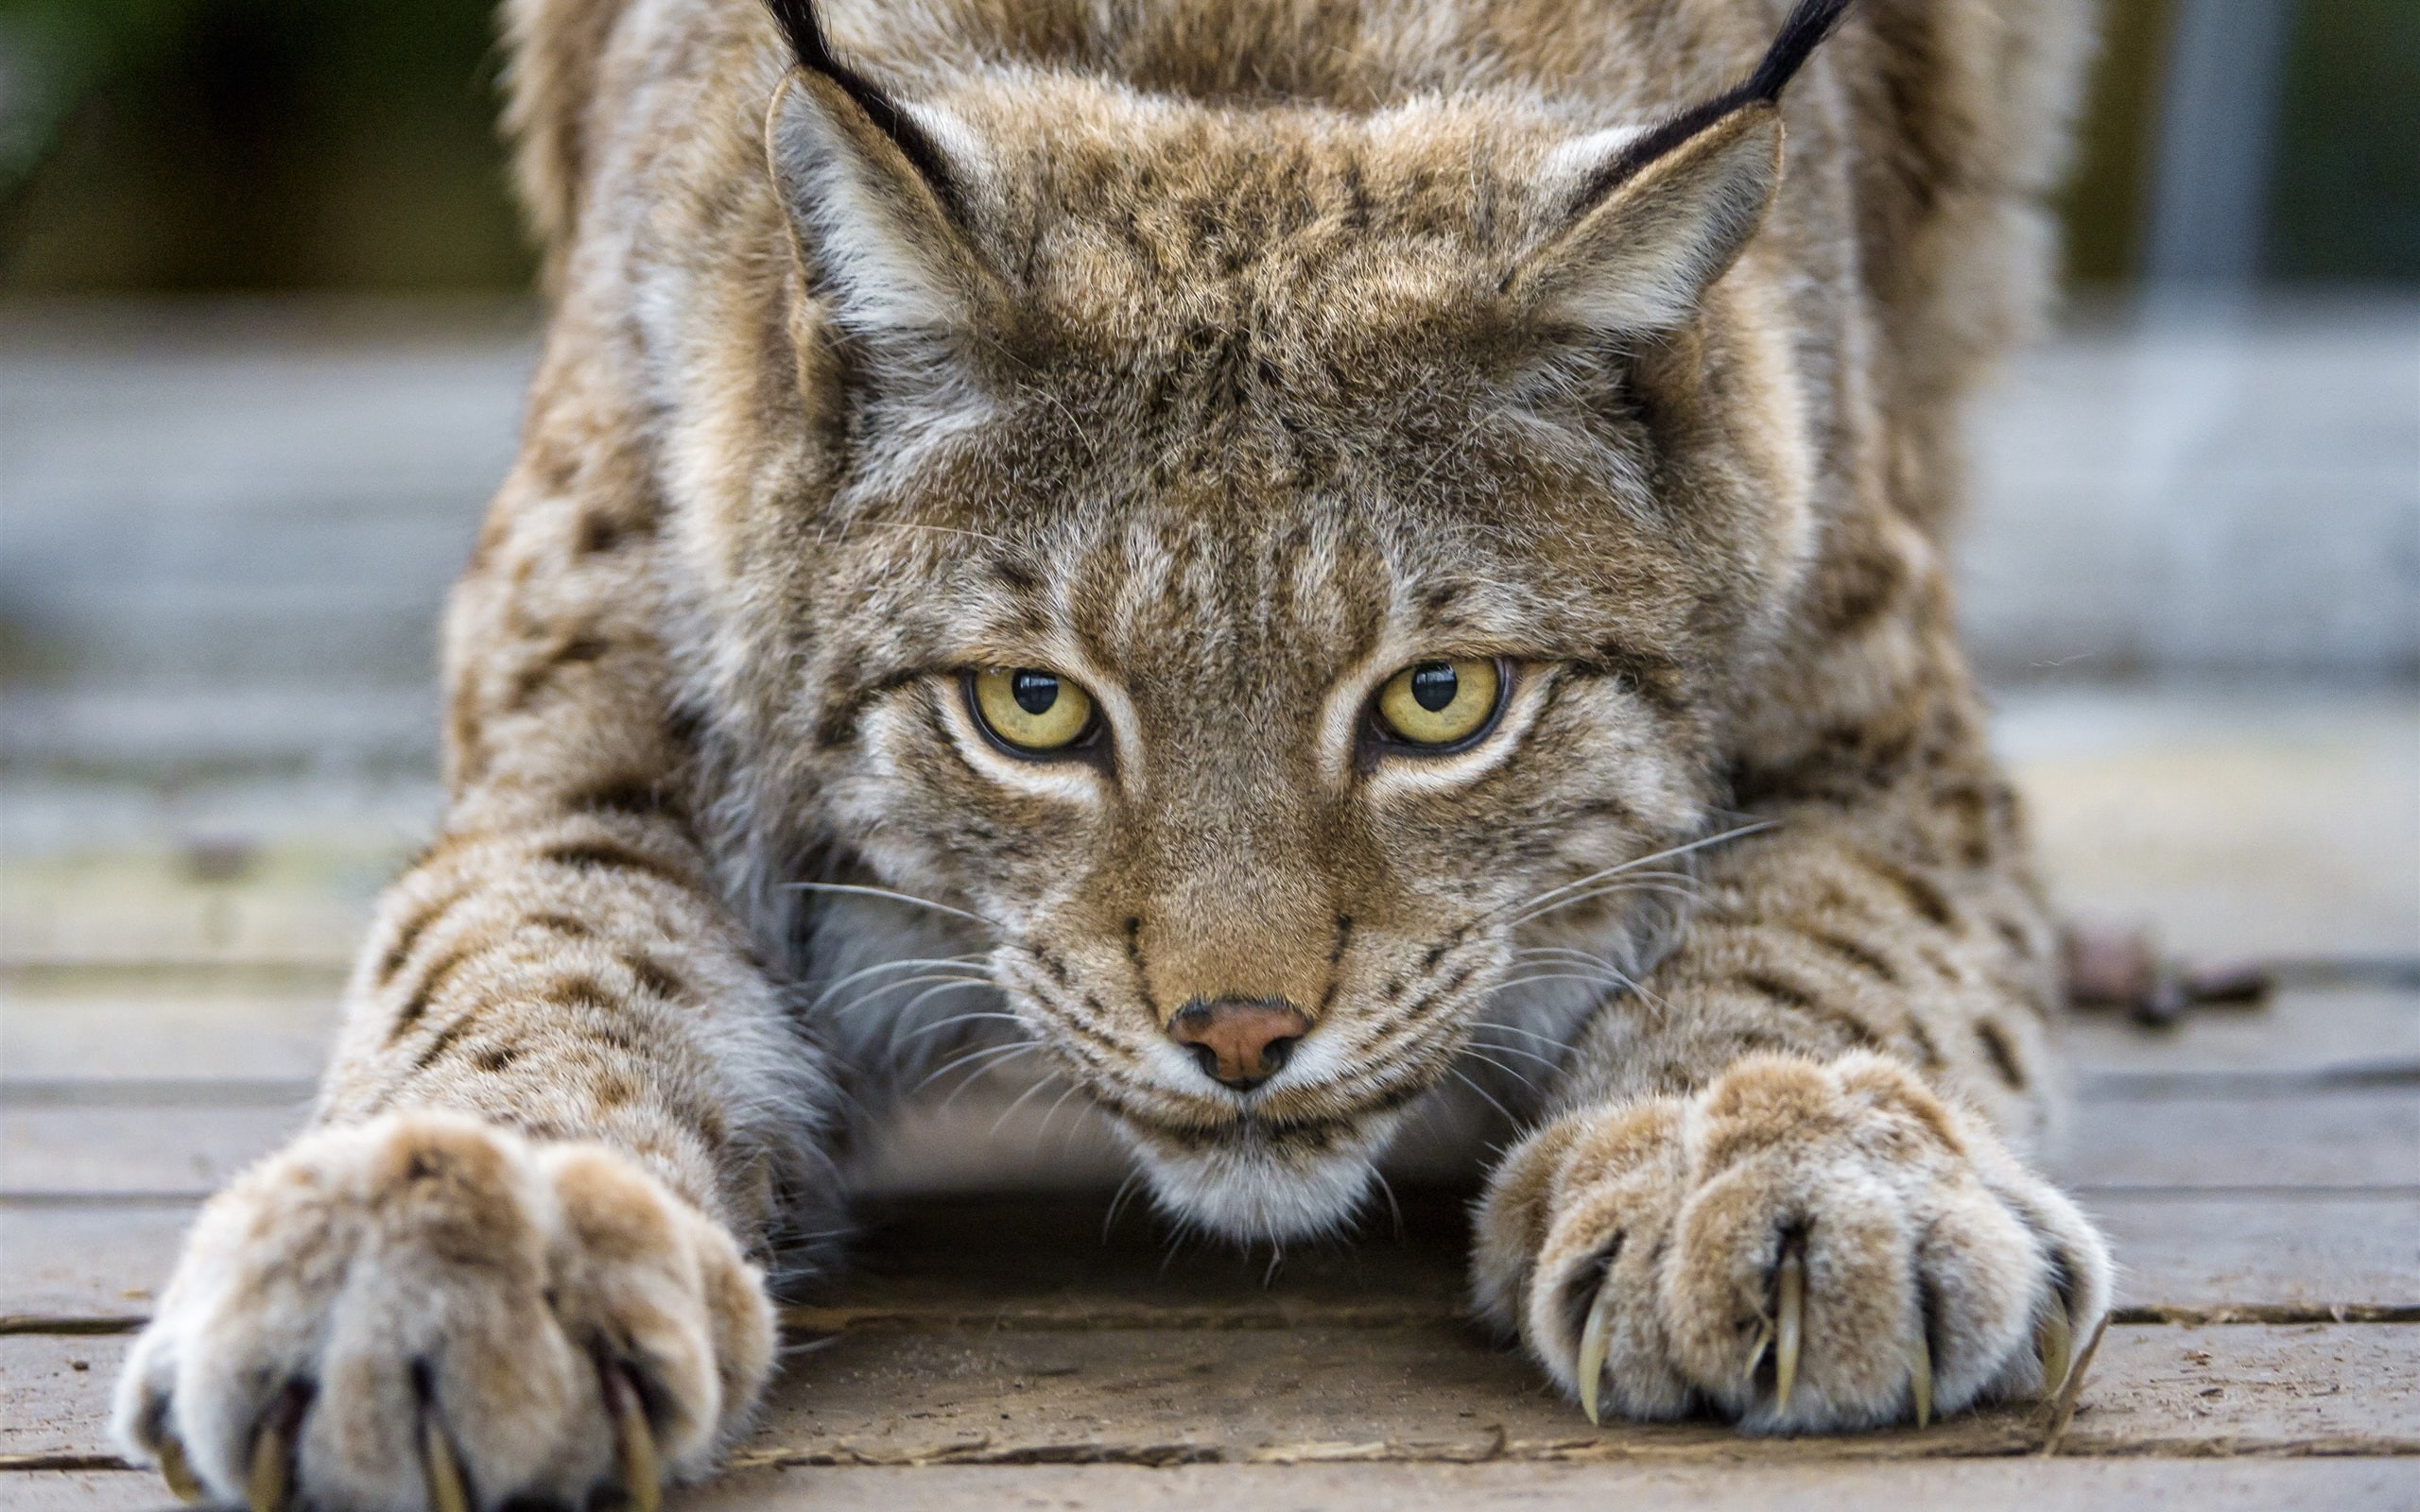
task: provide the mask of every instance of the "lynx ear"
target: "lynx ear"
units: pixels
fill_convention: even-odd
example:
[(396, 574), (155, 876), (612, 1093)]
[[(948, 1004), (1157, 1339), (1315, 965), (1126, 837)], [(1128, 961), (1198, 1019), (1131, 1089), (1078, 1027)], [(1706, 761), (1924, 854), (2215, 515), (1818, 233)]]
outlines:
[(1707, 286), (1725, 272), (1762, 222), (1779, 183), (1782, 160), (1781, 92), (1837, 24), (1852, 0), (1800, 0), (1749, 80), (1644, 132), (1609, 132), (1570, 142), (1550, 160), (1547, 189), (1557, 198), (1562, 224), (1508, 276), (1505, 288), (1518, 303), (1539, 316), (1606, 332), (1654, 332), (1689, 320)]
[(999, 297), (998, 284), (969, 239), (962, 218), (965, 192), (979, 165), (974, 148), (943, 115), (901, 105), (832, 55), (810, 0), (768, 0), (800, 64), (777, 92), (767, 121), (768, 160), (804, 249), (832, 294), (834, 318), (843, 328), (867, 338), (935, 336), (973, 327)]

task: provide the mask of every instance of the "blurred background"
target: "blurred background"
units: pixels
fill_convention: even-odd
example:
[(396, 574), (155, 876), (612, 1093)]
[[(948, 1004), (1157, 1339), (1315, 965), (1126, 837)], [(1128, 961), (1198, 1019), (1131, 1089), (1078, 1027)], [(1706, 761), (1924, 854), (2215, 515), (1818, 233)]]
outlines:
[[(494, 124), (499, 54), (486, 0), (0, 0), (0, 986), (9, 1078), (237, 1074), (289, 1089), (314, 1071), (330, 1002), (372, 896), (435, 816), (433, 622), (510, 449), (538, 314)], [(2067, 291), (2056, 331), (2016, 362), (1977, 409), (1978, 501), (1962, 547), (1964, 614), (2062, 887), (2080, 907), (2154, 923), (2187, 951), (2420, 955), (2420, 5), (2411, 0), (2111, 0), (2065, 217)]]

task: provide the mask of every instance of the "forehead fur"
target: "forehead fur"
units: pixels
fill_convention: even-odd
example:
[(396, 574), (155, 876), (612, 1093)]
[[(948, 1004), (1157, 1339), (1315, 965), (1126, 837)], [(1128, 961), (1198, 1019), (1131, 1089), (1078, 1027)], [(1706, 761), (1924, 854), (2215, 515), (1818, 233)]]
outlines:
[(1212, 333), (1238, 335), (1281, 354), (1288, 345), (1318, 342), (1333, 353), (1445, 335), (1467, 343), (1489, 336), (1505, 272), (1547, 219), (1541, 171), (1570, 129), (1511, 115), (1500, 103), (1429, 97), (1369, 114), (1307, 104), (1215, 104), (1146, 94), (1105, 81), (1023, 73), (942, 103), (982, 149), (976, 232), (1026, 301), (1038, 350), (1128, 366), (1169, 360)]

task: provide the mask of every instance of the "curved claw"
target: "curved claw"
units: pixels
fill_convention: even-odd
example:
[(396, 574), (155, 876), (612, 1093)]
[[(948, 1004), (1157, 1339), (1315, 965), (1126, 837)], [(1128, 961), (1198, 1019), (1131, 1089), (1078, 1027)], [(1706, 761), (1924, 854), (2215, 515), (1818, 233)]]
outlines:
[(188, 1503), (202, 1503), (209, 1500), (208, 1493), (191, 1469), (182, 1442), (172, 1435), (163, 1434), (156, 1447), (162, 1475), (173, 1493), (182, 1501)]
[(2044, 1400), (2054, 1399), (2067, 1379), (2072, 1357), (2073, 1342), (2072, 1329), (2064, 1301), (2054, 1298), (2054, 1306), (2037, 1324), (2036, 1344), (2042, 1366), (2042, 1380), (2039, 1396)]
[(418, 1423), (418, 1444), (430, 1512), (472, 1512), (472, 1501), (459, 1461), (435, 1403), (424, 1400), (421, 1405)]
[(256, 1430), (248, 1468), (246, 1497), (251, 1512), (284, 1512), (291, 1497), (296, 1437), (311, 1394), (301, 1383), (289, 1383)]
[(614, 1361), (600, 1364), (600, 1378), (607, 1406), (615, 1427), (617, 1468), (631, 1512), (658, 1512), (661, 1497), (661, 1469), (657, 1449), (640, 1395), (625, 1366)]
[(1581, 1339), (1577, 1371), (1582, 1406), (1592, 1424), (1602, 1425), (1599, 1411), (1599, 1389), (1610, 1341), (1609, 1337), (1613, 1307), (1613, 1288), (1609, 1282), (1600, 1282), (1584, 1324)]
[(1786, 1240), (1777, 1268), (1775, 1336), (1776, 1357), (1776, 1413), (1786, 1415), (1792, 1395), (1801, 1351), (1806, 1286), (1805, 1263), (1799, 1241), (1794, 1237)]
[(1920, 1333), (1910, 1354), (1910, 1386), (1916, 1424), (1920, 1430), (1927, 1427), (1932, 1415), (1932, 1372), (1928, 1341)]

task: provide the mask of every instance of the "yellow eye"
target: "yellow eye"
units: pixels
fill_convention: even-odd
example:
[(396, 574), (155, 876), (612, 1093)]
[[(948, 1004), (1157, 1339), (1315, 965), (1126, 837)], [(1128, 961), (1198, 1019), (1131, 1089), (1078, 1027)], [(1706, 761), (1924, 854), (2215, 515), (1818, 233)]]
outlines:
[(1006, 744), (1022, 751), (1046, 752), (1066, 747), (1083, 736), (1093, 724), (1094, 703), (1079, 685), (1051, 672), (1029, 668), (993, 668), (977, 672), (972, 679), (975, 709), (985, 727)]
[(1379, 719), (1391, 734), (1410, 745), (1432, 747), (1450, 747), (1472, 737), (1487, 725), (1497, 706), (1501, 682), (1497, 663), (1492, 660), (1426, 661), (1397, 673), (1380, 691), (1377, 705)]

